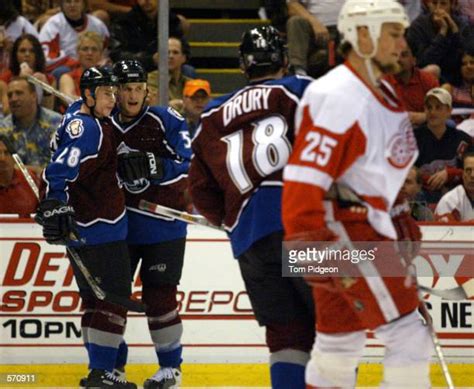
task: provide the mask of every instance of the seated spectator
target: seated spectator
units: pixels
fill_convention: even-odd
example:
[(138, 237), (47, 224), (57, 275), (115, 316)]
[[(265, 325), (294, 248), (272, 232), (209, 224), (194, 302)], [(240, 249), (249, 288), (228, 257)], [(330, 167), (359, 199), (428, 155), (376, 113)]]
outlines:
[(3, 0), (0, 9), (0, 72), (8, 69), (12, 46), (14, 41), (21, 35), (26, 33), (38, 36), (38, 33), (28, 20), (21, 16), (11, 0)]
[[(40, 44), (36, 36), (29, 34), (24, 34), (15, 41), (12, 49), (9, 69), (4, 70), (0, 75), (0, 80), (8, 84), (13, 77), (26, 77), (31, 75), (48, 84), (54, 86), (55, 82), (54, 77), (46, 73), (45, 58)], [(54, 106), (54, 96), (43, 91), (40, 87), (36, 87), (39, 104), (51, 110)], [(4, 112), (8, 113), (8, 105), (4, 107)], [(4, 92), (6, 95), (6, 88)]]
[(467, 18), (469, 23), (474, 24), (474, 2), (471, 0), (458, 0), (459, 8), (459, 13)]
[(210, 100), (211, 90), (209, 82), (201, 79), (194, 79), (186, 82), (183, 92), (183, 114), (187, 122), (190, 135), (192, 139), (200, 121), (200, 117), (206, 106)]
[(459, 221), (474, 221), (474, 151), (470, 151), (465, 153), (463, 160), (463, 183), (450, 191), (443, 196), (436, 207), (435, 214), (437, 220), (448, 222)]
[[(170, 105), (172, 106), (180, 112), (182, 111), (182, 103), (184, 84), (191, 79), (183, 74), (182, 69), (183, 65), (186, 63), (189, 52), (189, 44), (182, 38), (170, 37), (168, 43), (168, 59), (169, 81), (169, 97)], [(158, 71), (156, 70), (149, 73), (150, 77), (158, 80)], [(157, 85), (157, 80), (154, 84)]]
[(409, 202), (411, 209), (411, 214), (414, 219), (418, 221), (431, 221), (434, 219), (432, 211), (427, 207), (427, 203), (422, 194), (422, 182), (421, 175), (418, 169), (414, 165), (410, 170), (402, 187), (401, 191), (406, 197)]
[(59, 81), (59, 89), (61, 92), (74, 98), (79, 98), (81, 94), (80, 91), (80, 79), (83, 72), (87, 68), (99, 65), (103, 59), (103, 38), (97, 33), (93, 31), (87, 31), (79, 35), (77, 49), (78, 53), (79, 63), (72, 71), (62, 75)]
[(442, 80), (451, 83), (456, 81), (459, 57), (459, 53), (468, 42), (472, 42), (474, 38), (473, 29), (469, 27), (468, 23), (456, 16), (454, 12), (454, 0), (431, 0), (428, 14), (421, 14), (411, 25), (407, 33), (407, 40), (417, 59), (419, 67), (423, 67), (432, 64), (438, 65), (441, 69)]
[(408, 43), (404, 42), (404, 46), (399, 59), (400, 70), (397, 74), (386, 77), (387, 81), (392, 85), (396, 92), (398, 97), (400, 98), (409, 114), (410, 120), (414, 126), (420, 125), (426, 121), (426, 115), (424, 111), (424, 102), (425, 96), (429, 90), (439, 86), (439, 80), (430, 72), (421, 70), (416, 65), (416, 59), (413, 55)]
[(50, 159), (50, 142), (55, 131), (61, 120), (61, 115), (48, 109), (39, 106), (34, 85), (30, 84), (25, 78), (19, 77), (14, 77), (8, 85), (7, 93), (11, 114), (4, 118), (0, 123), (0, 134), (5, 134), (12, 140), (13, 146), (25, 164), (32, 168), (35, 172), (39, 174)]
[(46, 58), (48, 71), (52, 72), (56, 79), (59, 79), (62, 74), (70, 71), (77, 62), (78, 55), (77, 50), (78, 37), (81, 32), (90, 31), (95, 31), (103, 38), (106, 46), (109, 38), (109, 31), (103, 22), (94, 16), (86, 13), (86, 0), (61, 0), (61, 12), (51, 17), (42, 28), (40, 32), (40, 39)]
[[(157, 19), (157, 0), (137, 0), (136, 4), (131, 11), (119, 18), (111, 27), (111, 51), (110, 56), (114, 62), (126, 59), (135, 59), (141, 62), (148, 72), (155, 70), (158, 64), (157, 41), (158, 32)], [(170, 11), (169, 16), (169, 36), (181, 38), (186, 30), (188, 23), (185, 18)]]
[[(15, 163), (6, 145), (7, 140), (5, 136), (0, 135), (0, 214), (17, 214), (26, 217), (35, 212), (38, 205), (38, 200), (20, 170), (15, 168)], [(32, 171), (29, 172), (38, 186), (39, 180)]]
[(34, 23), (35, 28), (39, 31), (46, 21), (52, 16), (59, 12), (60, 12), (60, 0), (22, 0), (22, 15), (26, 17), (30, 22)]
[(448, 91), (442, 88), (434, 88), (427, 93), (425, 100), (425, 110), (427, 118), (427, 122), (415, 130), (415, 135), (420, 154), (415, 164), (420, 169), (427, 200), (431, 203), (437, 203), (443, 193), (459, 183), (462, 175), (462, 156), (467, 147), (471, 145), (471, 137), (447, 123), (452, 111), (452, 98)]
[(338, 14), (345, 0), (320, 1), (318, 0), (288, 0), (288, 12), (289, 18), (287, 24), (287, 35), (289, 62), (293, 73), (303, 75), (307, 74), (315, 77), (319, 77), (328, 71), (335, 63), (335, 52), (334, 47), (339, 43), (339, 35), (337, 29)]
[(398, 0), (404, 7), (407, 14), (409, 18), (410, 22), (413, 22), (420, 14), (422, 10), (422, 1), (420, 0)]
[(461, 78), (459, 83), (447, 88), (451, 93), (453, 98), (453, 107), (474, 108), (474, 100), (471, 95), (471, 90), (474, 84), (474, 42), (471, 43), (462, 54), (460, 70)]

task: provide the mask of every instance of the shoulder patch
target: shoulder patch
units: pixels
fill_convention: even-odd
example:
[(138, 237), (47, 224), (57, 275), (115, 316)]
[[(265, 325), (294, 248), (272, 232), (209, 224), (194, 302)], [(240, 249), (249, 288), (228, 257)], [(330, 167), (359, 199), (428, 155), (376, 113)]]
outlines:
[(66, 128), (66, 132), (68, 133), (71, 138), (77, 138), (81, 136), (84, 131), (84, 128), (83, 123), (81, 119), (73, 119), (73, 120), (69, 122)]
[(171, 107), (168, 107), (167, 109), (168, 113), (169, 113), (175, 117), (180, 120), (184, 120), (184, 118), (178, 111)]

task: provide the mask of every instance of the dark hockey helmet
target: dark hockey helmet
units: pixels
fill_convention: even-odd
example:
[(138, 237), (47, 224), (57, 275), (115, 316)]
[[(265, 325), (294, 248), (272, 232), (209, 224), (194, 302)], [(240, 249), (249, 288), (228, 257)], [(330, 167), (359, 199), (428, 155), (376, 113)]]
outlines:
[(142, 65), (139, 61), (135, 60), (123, 60), (114, 64), (113, 70), (118, 79), (119, 84), (123, 84), (131, 82), (147, 82), (147, 73)]
[(90, 89), (92, 96), (95, 97), (95, 91), (97, 87), (104, 86), (118, 86), (118, 80), (112, 70), (108, 67), (92, 67), (85, 70), (82, 75), (80, 81), (80, 86), (81, 96), (85, 102), (85, 90)]
[(247, 30), (242, 36), (241, 43), (239, 49), (241, 66), (247, 73), (251, 73), (253, 69), (262, 68), (273, 68), (277, 70), (285, 65), (285, 59), (287, 55), (287, 51), (284, 40), (282, 39), (278, 30), (272, 26), (263, 26)]

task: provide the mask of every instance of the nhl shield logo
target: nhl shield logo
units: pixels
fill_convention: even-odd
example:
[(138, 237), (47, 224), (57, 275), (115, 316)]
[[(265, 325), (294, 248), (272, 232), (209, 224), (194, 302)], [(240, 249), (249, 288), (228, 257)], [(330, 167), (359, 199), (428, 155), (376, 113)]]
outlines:
[(83, 124), (82, 120), (78, 119), (75, 119), (70, 122), (69, 122), (67, 126), (66, 131), (72, 139), (73, 138), (77, 138), (81, 136), (84, 130)]

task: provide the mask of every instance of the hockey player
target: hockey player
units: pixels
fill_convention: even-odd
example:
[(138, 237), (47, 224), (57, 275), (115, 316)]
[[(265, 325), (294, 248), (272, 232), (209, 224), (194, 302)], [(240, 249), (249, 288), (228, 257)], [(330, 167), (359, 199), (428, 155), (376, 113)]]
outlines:
[(190, 170), (190, 191), (193, 202), (198, 211), (216, 225), (224, 225), (230, 237), (233, 253), (238, 260), (242, 276), (258, 323), (266, 328), (266, 343), (270, 350), (270, 368), (272, 387), (281, 389), (304, 388), (304, 370), (314, 338), (313, 306), (308, 286), (299, 278), (281, 278), (281, 251), (283, 232), (281, 214), (282, 169), (289, 156), (294, 135), (293, 128), (294, 114), (298, 101), (311, 79), (298, 77), (283, 78), (288, 62), (286, 49), (277, 29), (267, 26), (248, 30), (243, 34), (240, 50), (241, 67), (249, 79), (249, 85), (242, 89), (212, 101), (201, 116), (201, 126), (197, 129), (192, 145), (194, 154)]
[[(83, 102), (79, 111), (65, 116), (53, 142), (54, 154), (43, 175), (46, 186), (46, 194), (37, 211), (36, 219), (43, 227), (43, 234), (48, 243), (74, 246), (88, 270), (95, 279), (100, 279), (100, 285), (104, 290), (127, 298), (131, 295), (130, 276), (130, 261), (126, 242), (127, 224), (124, 195), (117, 177), (117, 152), (111, 123), (107, 118), (114, 106), (117, 81), (111, 70), (103, 67), (91, 67), (84, 72), (80, 81), (81, 94)], [(82, 318), (81, 327), (85, 346), (88, 352), (90, 373), (87, 378), (87, 387), (101, 388), (134, 389), (136, 385), (125, 381), (112, 374), (117, 358), (125, 329), (127, 309), (96, 299), (75, 263), (71, 262), (85, 309)], [(76, 235), (86, 244), (80, 245), (70, 239)]]
[[(338, 28), (344, 39), (343, 47), (347, 61), (308, 87), (298, 107), (295, 124), (298, 133), (290, 160), (284, 171), (284, 184), (282, 209), (287, 241), (335, 241), (363, 241), (385, 242), (388, 247), (391, 240), (419, 241), (421, 237), (418, 227), (410, 217), (408, 204), (393, 205), (408, 173), (418, 154), (415, 140), (408, 116), (390, 87), (380, 78), (395, 67), (403, 45), (404, 32), (409, 22), (401, 5), (396, 0), (347, 0), (340, 12)], [(349, 388), (355, 386), (357, 364), (363, 353), (367, 329), (374, 329), (376, 337), (385, 343), (383, 388), (429, 388), (429, 361), (432, 350), (430, 336), (417, 311), (419, 303), (415, 286), (409, 286), (402, 274), (397, 277), (381, 277), (375, 271), (368, 277), (338, 277), (312, 278), (313, 295), (317, 311), (316, 340), (306, 372), (307, 388)], [(402, 253), (406, 261), (414, 257), (416, 245), (407, 245)], [(381, 261), (388, 267), (387, 258), (375, 258), (374, 267)]]
[(182, 352), (181, 339), (183, 328), (177, 308), (176, 294), (182, 271), (186, 236), (186, 223), (168, 219), (140, 210), (138, 206), (139, 200), (144, 199), (183, 211), (185, 207), (184, 191), (187, 185), (187, 174), (191, 155), (190, 140), (185, 120), (171, 108), (153, 107), (145, 105), (147, 93), (147, 75), (141, 64), (134, 60), (125, 60), (114, 64), (114, 71), (119, 80), (118, 103), (119, 110), (112, 119), (118, 143), (119, 161), (119, 176), (124, 180), (129, 227), (127, 239), (129, 246), (133, 276), (141, 259), (140, 274), (143, 286), (142, 298), (147, 306), (146, 314), (150, 333), (154, 344), (160, 368), (155, 375), (145, 381), (144, 389), (165, 388), (177, 388), (181, 382), (181, 372)]

